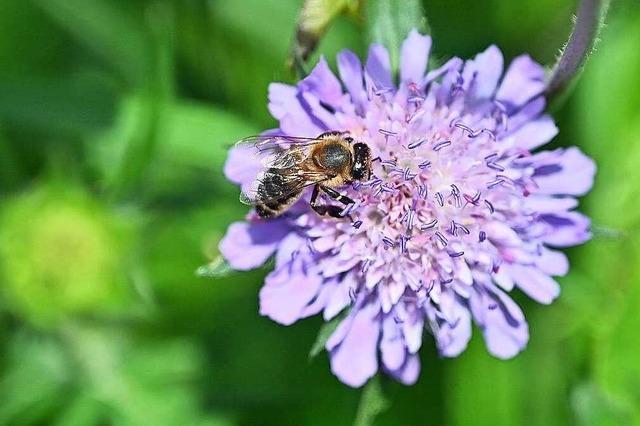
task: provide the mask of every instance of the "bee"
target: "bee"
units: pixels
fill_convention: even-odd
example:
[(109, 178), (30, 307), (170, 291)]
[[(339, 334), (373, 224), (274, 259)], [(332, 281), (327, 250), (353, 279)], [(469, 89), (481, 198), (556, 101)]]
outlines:
[[(248, 147), (262, 160), (263, 168), (254, 181), (250, 189), (242, 192), (240, 199), (243, 203), (255, 206), (256, 213), (262, 218), (274, 218), (284, 213), (297, 201), (301, 198), (306, 188), (313, 186), (310, 202), (311, 208), (320, 215), (341, 218), (344, 207), (354, 203), (352, 199), (340, 193), (335, 189), (350, 183), (369, 179), (371, 175), (371, 150), (365, 143), (357, 142), (345, 132), (331, 131), (312, 138), (277, 135), (263, 135), (246, 138), (237, 143), (242, 147)], [(319, 204), (318, 198), (321, 191), (329, 197), (343, 204), (343, 206)]]

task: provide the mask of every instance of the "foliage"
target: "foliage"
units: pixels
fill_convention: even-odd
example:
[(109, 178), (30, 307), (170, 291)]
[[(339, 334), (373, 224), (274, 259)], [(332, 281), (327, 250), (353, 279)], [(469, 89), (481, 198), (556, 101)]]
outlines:
[[(572, 272), (562, 280), (563, 295), (551, 308), (520, 300), (530, 321), (532, 341), (524, 353), (508, 363), (491, 358), (476, 337), (464, 355), (454, 360), (439, 359), (426, 336), (421, 379), (411, 388), (374, 381), (362, 392), (346, 388), (328, 373), (326, 358), (319, 350), (331, 331), (330, 322), (307, 358), (322, 322), (318, 317), (285, 329), (258, 315), (258, 291), (266, 270), (229, 274), (219, 262), (205, 271), (212, 279), (199, 278), (194, 271), (218, 258), (217, 246), (230, 222), (242, 220), (247, 208), (237, 202), (238, 189), (224, 180), (222, 169), (228, 148), (240, 137), (274, 126), (266, 108), (268, 82), (293, 80), (286, 64), (302, 1), (42, 0), (6, 0), (1, 7), (0, 72), (0, 424), (190, 424), (213, 425), (350, 424), (358, 415), (359, 424), (485, 424), (614, 425), (640, 423), (639, 313), (640, 291), (640, 216), (638, 212), (640, 145), (640, 10), (634, 0), (611, 2), (609, 23), (573, 94), (556, 113), (560, 129), (557, 145), (577, 145), (597, 160), (599, 171), (594, 192), (584, 199), (584, 208), (599, 228), (613, 230), (570, 252)], [(363, 54), (372, 39), (396, 48), (409, 28), (426, 24), (421, 13), (427, 14), (438, 61), (453, 55), (468, 56), (495, 42), (510, 56), (528, 51), (540, 62), (551, 64), (571, 29), (572, 0), (470, 2), (371, 0), (336, 4), (363, 4), (356, 17), (335, 16), (306, 65), (324, 55), (333, 66), (336, 52), (347, 47)]]

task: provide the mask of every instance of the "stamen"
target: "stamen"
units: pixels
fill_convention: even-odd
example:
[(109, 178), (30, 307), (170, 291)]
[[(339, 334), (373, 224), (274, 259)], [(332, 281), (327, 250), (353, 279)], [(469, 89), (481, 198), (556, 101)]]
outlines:
[(492, 153), (492, 154), (485, 156), (484, 159), (486, 161), (488, 161), (498, 156), (498, 154), (496, 153)]
[(451, 278), (444, 280), (440, 280), (440, 284), (445, 285), (447, 285), (453, 282), (453, 278)]
[(424, 185), (419, 185), (418, 188), (418, 194), (421, 198), (426, 200), (428, 195), (428, 191), (426, 186)]
[(464, 255), (464, 251), (461, 251), (457, 252), (450, 252), (448, 253), (451, 258), (455, 258), (460, 257)]
[(457, 226), (455, 222), (455, 221), (452, 220), (449, 228), (449, 232), (454, 236), (458, 236), (457, 233)]
[(395, 247), (395, 245), (394, 241), (390, 238), (385, 236), (382, 240), (383, 243), (385, 247), (384, 248), (385, 250)]
[(444, 199), (441, 193), (440, 192), (436, 192), (435, 196), (437, 201), (441, 208), (442, 207), (444, 206)]
[(361, 269), (362, 273), (366, 273), (370, 266), (371, 262), (371, 260), (369, 259), (365, 259), (362, 263)]
[(363, 223), (364, 222), (360, 220), (358, 220), (356, 221), (351, 225), (356, 229), (359, 229)]
[(397, 133), (395, 132), (383, 129), (379, 129), (378, 132), (383, 135), (386, 136), (397, 136)]
[(456, 195), (460, 193), (459, 188), (454, 184), (449, 185), (451, 186), (452, 190), (452, 195)]
[(505, 181), (502, 179), (498, 178), (486, 184), (488, 189), (492, 189), (497, 186), (502, 184)]
[(490, 201), (486, 200), (484, 200), (485, 205), (487, 206), (491, 214), (493, 214), (495, 211), (495, 209), (493, 205)]
[(433, 220), (427, 223), (422, 225), (420, 229), (423, 231), (425, 231), (431, 229), (432, 229), (437, 225), (438, 221), (437, 219), (433, 219)]
[(418, 96), (413, 96), (409, 98), (408, 97), (407, 101), (413, 103), (419, 103), (425, 100), (423, 99), (425, 98)]
[(359, 190), (362, 185), (362, 182), (360, 181), (354, 181), (352, 185), (352, 188), (357, 191)]
[(448, 241), (440, 231), (436, 231), (434, 235), (435, 235), (442, 245), (446, 247), (448, 242)]
[(478, 238), (479, 242), (484, 242), (486, 239), (486, 233), (485, 231), (481, 231), (479, 232), (479, 236)]
[(414, 222), (415, 214), (414, 210), (409, 210), (409, 212), (407, 214), (407, 230), (410, 231), (413, 227)]
[(384, 94), (389, 93), (393, 91), (393, 89), (389, 87), (383, 87), (375, 91), (374, 90), (374, 94), (377, 96), (380, 96)]
[(397, 192), (397, 189), (389, 187), (389, 186), (385, 184), (386, 185), (381, 185), (380, 189), (384, 192), (390, 193), (394, 193)]
[(487, 162), (486, 164), (488, 168), (501, 172), (505, 171), (505, 168), (498, 164), (494, 162)]
[(403, 322), (403, 321), (399, 316), (395, 315), (393, 318), (394, 322), (397, 324), (402, 324)]
[(443, 148), (448, 146), (451, 145), (451, 141), (445, 140), (447, 141), (441, 141), (437, 143), (433, 146), (433, 150), (437, 152)]
[(384, 160), (386, 161), (381, 161), (381, 165), (391, 167), (396, 167), (397, 164), (395, 160)]
[(423, 116), (426, 112), (424, 109), (420, 109), (418, 110), (409, 116), (407, 117), (406, 121), (408, 124), (412, 123), (418, 119), (419, 118)]
[(410, 238), (403, 235), (401, 236), (400, 237), (400, 243), (401, 253), (406, 253), (407, 251), (407, 243)]
[(461, 230), (467, 235), (471, 234), (470, 233), (469, 229), (465, 226), (461, 224), (457, 223), (456, 224), (456, 229), (460, 229)]
[(411, 180), (417, 176), (417, 173), (412, 173), (409, 168), (408, 168), (404, 170), (404, 180)]
[(427, 160), (418, 165), (418, 167), (422, 170), (424, 170), (430, 167), (431, 163), (431, 161)]
[(307, 246), (310, 252), (313, 254), (317, 253), (317, 251), (314, 246), (313, 243), (313, 241), (309, 238), (308, 237), (306, 241), (307, 245)]
[(408, 149), (414, 149), (427, 141), (427, 139), (423, 138), (412, 142), (408, 145)]
[(356, 292), (354, 288), (352, 287), (350, 287), (348, 291), (349, 296), (352, 304), (356, 302)]

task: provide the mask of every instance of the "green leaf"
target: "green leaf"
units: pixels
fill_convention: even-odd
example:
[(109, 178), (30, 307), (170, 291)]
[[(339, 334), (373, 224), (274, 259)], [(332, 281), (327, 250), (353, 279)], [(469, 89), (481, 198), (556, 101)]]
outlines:
[(370, 42), (383, 44), (390, 51), (392, 68), (393, 72), (397, 71), (399, 63), (399, 50), (402, 42), (412, 29), (416, 29), (423, 33), (428, 33), (428, 25), (419, 0), (370, 0), (368, 3), (367, 20), (367, 26)]
[(309, 359), (315, 358), (324, 348), (327, 341), (336, 329), (340, 322), (345, 318), (348, 313), (348, 310), (346, 310), (341, 313), (329, 321), (323, 324), (317, 336), (315, 341), (310, 350), (309, 355)]
[(390, 403), (384, 395), (379, 376), (375, 375), (366, 385), (363, 390), (356, 417), (354, 424), (356, 426), (372, 426), (376, 418), (390, 407)]
[(217, 278), (228, 275), (234, 271), (228, 263), (220, 256), (208, 264), (200, 267), (196, 270), (196, 274), (201, 277), (210, 278)]

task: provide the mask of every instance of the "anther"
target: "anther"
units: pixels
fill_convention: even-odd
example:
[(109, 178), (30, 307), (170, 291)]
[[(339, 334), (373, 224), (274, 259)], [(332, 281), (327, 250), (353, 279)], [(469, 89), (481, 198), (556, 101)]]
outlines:
[(408, 149), (413, 149), (421, 145), (427, 141), (427, 140), (423, 138), (424, 139), (419, 139), (408, 144)]
[(437, 219), (433, 219), (433, 220), (427, 223), (422, 225), (420, 229), (423, 231), (427, 230), (432, 229), (437, 225), (438, 221)]
[(488, 168), (501, 172), (505, 171), (505, 168), (498, 164), (494, 162), (487, 162), (486, 164)]
[(397, 132), (396, 134), (395, 132), (383, 129), (379, 129), (378, 132), (383, 135), (386, 136), (397, 136)]
[(479, 234), (478, 238), (479, 242), (484, 242), (486, 239), (486, 232), (484, 231), (480, 231)]
[(490, 201), (486, 200), (484, 200), (485, 205), (488, 207), (490, 213), (493, 214), (495, 211), (495, 209), (493, 205)]
[(431, 161), (427, 160), (418, 165), (418, 167), (422, 170), (424, 170), (430, 167), (431, 163)]
[(382, 240), (385, 250), (391, 248), (395, 247), (395, 243), (394, 242), (391, 238), (387, 237), (384, 237)]
[(441, 208), (442, 207), (444, 206), (444, 199), (441, 193), (440, 192), (436, 192), (435, 196), (437, 201)]
[(363, 223), (364, 222), (360, 220), (358, 220), (356, 221), (351, 225), (356, 229), (359, 229)]
[(437, 143), (433, 146), (433, 150), (437, 152), (438, 151), (447, 146), (451, 145), (451, 141), (445, 140), (446, 141), (441, 141)]
[(455, 258), (460, 257), (464, 255), (464, 251), (461, 251), (457, 252), (450, 252), (448, 253), (451, 258)]
[(440, 231), (436, 231), (435, 234), (434, 234), (439, 241), (443, 246), (447, 246), (448, 241)]
[(419, 185), (418, 188), (418, 194), (421, 198), (426, 200), (428, 195), (428, 191), (426, 186), (424, 185)]
[(502, 179), (498, 178), (486, 184), (488, 189), (492, 189), (497, 186), (502, 184), (505, 181)]

